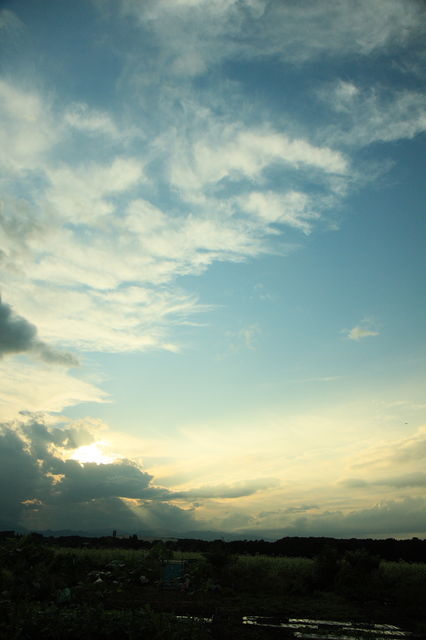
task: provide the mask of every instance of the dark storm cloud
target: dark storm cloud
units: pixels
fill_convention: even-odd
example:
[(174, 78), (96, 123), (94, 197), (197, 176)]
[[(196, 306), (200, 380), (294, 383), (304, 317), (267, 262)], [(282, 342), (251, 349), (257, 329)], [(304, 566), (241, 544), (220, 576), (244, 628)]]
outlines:
[(343, 515), (339, 512), (335, 513), (324, 514), (311, 524), (319, 531), (334, 531), (333, 535), (351, 535), (355, 536), (376, 535), (419, 533), (424, 533), (426, 529), (425, 511), (426, 507), (426, 501), (422, 498), (407, 497), (399, 500), (383, 501), (373, 507)]
[(20, 353), (30, 353), (50, 364), (58, 364), (69, 367), (78, 366), (78, 360), (71, 354), (54, 349), (42, 341), (38, 339), (36, 327), (24, 318), (14, 313), (12, 307), (0, 299), (0, 357), (7, 354)]
[(212, 486), (204, 486), (186, 491), (173, 493), (175, 498), (188, 499), (198, 499), (202, 498), (221, 499), (231, 499), (250, 496), (262, 490), (275, 487), (280, 483), (274, 478), (259, 478), (249, 482), (239, 483), (232, 485), (228, 485), (224, 484)]
[(420, 487), (426, 487), (426, 473), (422, 472), (413, 472), (406, 474), (378, 479), (371, 481), (367, 481), (357, 478), (352, 478), (342, 481), (342, 485), (349, 488), (364, 488), (370, 486), (387, 486), (397, 488)]
[(37, 490), (40, 477), (39, 470), (35, 459), (27, 450), (21, 437), (11, 429), (3, 429), (0, 434), (0, 528), (7, 528), (14, 527), (19, 521), (22, 509), (22, 501), (33, 498)]
[(135, 532), (141, 529), (141, 520), (118, 498), (100, 498), (100, 499), (75, 502), (59, 503), (44, 503), (40, 506), (36, 505), (24, 505), (23, 521), (28, 529), (35, 530), (42, 530), (49, 529), (53, 531), (66, 530), (85, 532), (119, 529), (131, 532)]
[(175, 495), (162, 487), (149, 486), (153, 477), (129, 460), (120, 460), (113, 464), (80, 463), (74, 460), (64, 460), (59, 452), (93, 442), (94, 438), (90, 431), (82, 426), (49, 427), (40, 420), (31, 419), (26, 423), (0, 425), (0, 528), (12, 528), (23, 526), (32, 529), (59, 529), (90, 530), (108, 528), (117, 528), (136, 531), (141, 530), (161, 532), (182, 530), (197, 527), (191, 512), (167, 503)]
[(74, 502), (98, 499), (122, 497), (133, 499), (140, 499), (152, 479), (151, 475), (141, 470), (131, 462), (126, 460), (110, 464), (97, 464), (93, 462), (82, 464), (72, 460), (56, 463), (55, 472), (65, 476), (56, 486), (57, 501), (64, 502)]
[(245, 529), (238, 532), (242, 535), (262, 535), (267, 537), (276, 538), (287, 536), (320, 536), (343, 537), (361, 537), (376, 536), (380, 537), (414, 535), (426, 535), (426, 500), (422, 498), (405, 497), (397, 500), (383, 501), (372, 507), (347, 513), (339, 511), (318, 513), (297, 517), (287, 522), (282, 527), (271, 529), (263, 526), (262, 514), (259, 514), (256, 520), (256, 528)]
[[(37, 460), (42, 460), (44, 465), (60, 463), (63, 462), (50, 451), (52, 445), (58, 447), (65, 449), (74, 449), (94, 442), (94, 436), (88, 429), (83, 426), (78, 425), (71, 428), (66, 427), (62, 428), (52, 427), (48, 428), (42, 421), (42, 415), (38, 420), (35, 416), (29, 423), (22, 424), (20, 428), (21, 433), (27, 437), (28, 445), (28, 449), (33, 457)], [(29, 416), (34, 415), (29, 413)]]

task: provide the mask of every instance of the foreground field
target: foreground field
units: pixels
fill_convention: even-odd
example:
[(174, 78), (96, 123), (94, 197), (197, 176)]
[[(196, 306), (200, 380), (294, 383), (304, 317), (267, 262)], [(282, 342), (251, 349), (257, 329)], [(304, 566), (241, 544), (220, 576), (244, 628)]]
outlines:
[[(279, 557), (230, 555), (221, 543), (214, 543), (208, 553), (172, 553), (160, 542), (148, 550), (50, 548), (29, 537), (1, 541), (0, 550), (1, 567), (0, 582), (0, 633), (2, 638), (15, 639), (33, 638), (42, 632), (45, 639), (104, 638), (185, 638), (268, 637), (265, 630), (253, 628), (236, 631), (232, 621), (245, 616), (273, 616), (393, 624), (426, 636), (426, 564), (382, 561), (362, 551), (350, 552), (340, 557), (329, 549), (315, 559)], [(209, 617), (213, 615), (218, 624), (208, 627), (200, 621), (188, 617)], [(167, 569), (177, 570), (176, 579), (167, 581)]]

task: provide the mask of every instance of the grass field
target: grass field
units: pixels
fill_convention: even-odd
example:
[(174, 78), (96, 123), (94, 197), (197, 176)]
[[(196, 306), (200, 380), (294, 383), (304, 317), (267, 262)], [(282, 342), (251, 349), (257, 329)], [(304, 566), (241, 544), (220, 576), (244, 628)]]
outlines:
[[(172, 552), (160, 543), (147, 550), (68, 548), (49, 547), (29, 538), (4, 540), (0, 545), (0, 637), (15, 640), (34, 637), (41, 628), (46, 639), (69, 640), (82, 637), (94, 640), (101, 638), (169, 638), (184, 639), (215, 637), (196, 621), (176, 623), (175, 615), (207, 616), (215, 613), (236, 618), (243, 615), (282, 616), (396, 624), (426, 635), (426, 564), (382, 561), (363, 552), (349, 552), (340, 557), (328, 552), (315, 559), (229, 554), (223, 546), (212, 547), (210, 553)], [(173, 560), (185, 561), (184, 576), (170, 589), (163, 583), (164, 567)]]

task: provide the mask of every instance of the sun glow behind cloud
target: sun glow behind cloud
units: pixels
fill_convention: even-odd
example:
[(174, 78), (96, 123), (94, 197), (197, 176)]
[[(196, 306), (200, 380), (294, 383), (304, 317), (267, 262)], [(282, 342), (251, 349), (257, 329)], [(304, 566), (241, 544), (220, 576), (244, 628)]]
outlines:
[(75, 450), (68, 459), (75, 460), (81, 464), (93, 462), (97, 464), (108, 464), (112, 463), (120, 458), (118, 455), (105, 453), (104, 449), (109, 446), (109, 443), (105, 441), (98, 441), (88, 445), (82, 446)]

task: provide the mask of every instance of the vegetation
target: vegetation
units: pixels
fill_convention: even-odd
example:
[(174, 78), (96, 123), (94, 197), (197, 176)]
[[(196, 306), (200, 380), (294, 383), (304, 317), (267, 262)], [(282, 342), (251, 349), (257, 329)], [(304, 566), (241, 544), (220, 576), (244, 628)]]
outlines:
[[(219, 541), (210, 544), (204, 551), (174, 551), (165, 543), (158, 541), (140, 549), (107, 548), (102, 542), (101, 548), (78, 548), (52, 546), (43, 537), (30, 536), (0, 538), (0, 637), (14, 640), (32, 638), (42, 633), (45, 639), (69, 640), (82, 637), (94, 640), (105, 638), (195, 639), (227, 637), (225, 629), (194, 619), (206, 616), (226, 617), (228, 622), (244, 615), (277, 615), (396, 624), (420, 633), (426, 631), (426, 564), (384, 560), (362, 548), (340, 552), (326, 545), (315, 558), (236, 554), (229, 545)], [(182, 573), (170, 589), (164, 578), (165, 568), (171, 561), (184, 561)], [(229, 637), (247, 637), (233, 630)], [(265, 636), (255, 636), (255, 630), (250, 629), (250, 638)]]

